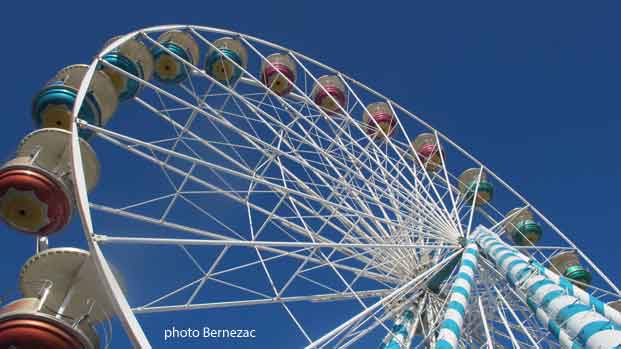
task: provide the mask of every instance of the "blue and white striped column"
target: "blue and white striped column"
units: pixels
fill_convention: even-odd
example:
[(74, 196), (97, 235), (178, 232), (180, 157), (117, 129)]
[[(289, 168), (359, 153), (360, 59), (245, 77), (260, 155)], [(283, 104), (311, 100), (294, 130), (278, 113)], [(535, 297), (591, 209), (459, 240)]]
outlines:
[(396, 319), (392, 329), (392, 334), (390, 339), (383, 349), (402, 349), (409, 348), (410, 334), (414, 321), (414, 315), (412, 309), (407, 309)]
[(475, 242), (469, 240), (462, 255), (460, 266), (449, 295), (449, 298), (443, 321), (440, 326), (435, 349), (452, 349), (459, 348), (458, 342), (460, 338), (466, 311), (468, 305), (471, 292), (474, 285), (474, 276), (477, 268), (478, 248)]
[(539, 271), (556, 284), (565, 289), (568, 294), (577, 298), (583, 303), (592, 306), (594, 310), (603, 315), (615, 323), (616, 325), (621, 326), (621, 313), (615, 309), (609, 306), (579, 287), (574, 286), (568, 279), (546, 268), (537, 262), (531, 263), (540, 270)]
[(562, 331), (560, 325), (555, 321), (549, 318), (548, 315), (543, 308), (537, 307), (533, 304), (529, 302), (529, 307), (535, 314), (539, 322), (543, 324), (547, 324), (548, 330), (552, 333), (553, 337), (558, 340), (562, 348), (583, 349), (583, 347), (577, 343), (564, 331)]
[(515, 249), (502, 242), (497, 235), (479, 226), (475, 233), (475, 239), (483, 250), (506, 276), (509, 282), (525, 297), (529, 307), (535, 312), (539, 321), (550, 330), (564, 348), (578, 349), (583, 348), (593, 349), (614, 348), (621, 348), (621, 329), (609, 319), (596, 311), (589, 305), (582, 302), (576, 297), (547, 277), (546, 273), (541, 273), (540, 268), (529, 262), (528, 258)]

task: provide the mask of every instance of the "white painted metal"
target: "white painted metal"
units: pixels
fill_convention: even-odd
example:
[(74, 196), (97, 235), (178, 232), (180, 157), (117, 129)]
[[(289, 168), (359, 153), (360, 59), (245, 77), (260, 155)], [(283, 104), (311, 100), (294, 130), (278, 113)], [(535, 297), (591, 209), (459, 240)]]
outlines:
[[(455, 257), (463, 238), (469, 237), (473, 226), (484, 220), (502, 236), (507, 209), (488, 205), (468, 205), (459, 190), (456, 175), (463, 169), (451, 165), (453, 161), (479, 168), (477, 186), (484, 174), (514, 200), (512, 205), (530, 209), (556, 236), (548, 245), (520, 247), (526, 255), (544, 264), (555, 251), (574, 250), (588, 263), (601, 282), (591, 290), (611, 301), (621, 295), (615, 285), (558, 229), (518, 193), (483, 164), (434, 128), (390, 99), (347, 76), (302, 54), (248, 35), (208, 27), (172, 25), (141, 29), (111, 41), (97, 56), (85, 74), (73, 115), (78, 111), (99, 64), (141, 84), (143, 90), (132, 102), (155, 122), (169, 126), (170, 132), (162, 137), (149, 127), (132, 131), (116, 130), (114, 122), (103, 128), (78, 119), (72, 133), (73, 168), (78, 207), (93, 260), (114, 308), (135, 347), (148, 348), (149, 344), (134, 314), (273, 304), (279, 303), (310, 349), (329, 344), (345, 349), (380, 327), (390, 333), (385, 306), (399, 297), (426, 300), (415, 321), (420, 333), (412, 347), (432, 345), (446, 304), (449, 281), (435, 294), (424, 285), (451, 258)], [(213, 42), (222, 35), (236, 38), (247, 50), (241, 65), (229, 59), (230, 65), (241, 72), (241, 79), (226, 85), (206, 73), (193, 57), (191, 63), (169, 51), (189, 72), (187, 80), (174, 87), (137, 78), (100, 59), (129, 40), (139, 39), (149, 46), (168, 50), (154, 39), (168, 30), (184, 30), (204, 51), (223, 53)], [(522, 300), (505, 282), (503, 276), (483, 259), (472, 298), (479, 302), (464, 321), (462, 342), (482, 346), (536, 348), (555, 345)], [(126, 203), (101, 204), (86, 194), (84, 169), (78, 149), (77, 128), (86, 128), (129, 160), (147, 161), (170, 186), (170, 192), (161, 192)], [(99, 246), (104, 243), (111, 247), (132, 245), (179, 246), (201, 275), (172, 290), (162, 290), (156, 298), (139, 305), (129, 306)], [(360, 309), (353, 318), (339, 318), (343, 322), (324, 335), (311, 334), (290, 306), (297, 302), (325, 303), (349, 300)], [(275, 67), (266, 57), (278, 51), (296, 65), (296, 83), (281, 75), (293, 88), (291, 93), (281, 97), (265, 86), (251, 64)], [(346, 104), (338, 107), (338, 115), (330, 115), (313, 102), (312, 90), (321, 75), (332, 75), (339, 79), (346, 91)], [(395, 134), (389, 138), (381, 128), (382, 140), (376, 142), (365, 131), (361, 118), (370, 103), (385, 102), (396, 119)], [(101, 214), (128, 222), (136, 222), (174, 233), (174, 237), (149, 236), (149, 230), (138, 236), (120, 231), (102, 233), (93, 227), (92, 216)], [(441, 169), (434, 173), (426, 172), (419, 154), (410, 150), (416, 132), (431, 132), (443, 151)], [(254, 295), (252, 299), (231, 297), (228, 301), (195, 302), (207, 283), (218, 283), (241, 293)], [(221, 278), (249, 267), (258, 267), (270, 290), (257, 291), (251, 286)], [(215, 197), (239, 205), (238, 220), (245, 219), (247, 230), (196, 199)], [(270, 262), (284, 259), (300, 263), (282, 285), (276, 284)], [(221, 261), (240, 248), (253, 252), (255, 260), (220, 270)], [(193, 221), (174, 221), (175, 209), (181, 205), (193, 208), (201, 218), (214, 223), (209, 227)], [(203, 266), (191, 249), (217, 248), (217, 256), (208, 268)], [(292, 284), (301, 280), (310, 284), (308, 294), (291, 296), (287, 292)], [(330, 273), (339, 286), (306, 275), (310, 272)], [(164, 202), (165, 209), (156, 216), (138, 210)], [(189, 289), (192, 296), (180, 304), (165, 302)], [(360, 279), (376, 283), (377, 289), (363, 289), (357, 285)], [(209, 125), (209, 133), (195, 125)], [(452, 281), (456, 272), (449, 272), (446, 278)], [(369, 306), (364, 300), (376, 301)]]

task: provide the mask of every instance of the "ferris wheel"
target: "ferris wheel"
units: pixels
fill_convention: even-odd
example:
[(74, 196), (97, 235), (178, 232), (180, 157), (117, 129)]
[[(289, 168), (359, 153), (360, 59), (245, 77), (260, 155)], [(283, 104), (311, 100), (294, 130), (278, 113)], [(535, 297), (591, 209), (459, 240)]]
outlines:
[[(23, 137), (13, 158), (0, 168), (0, 216), (9, 227), (36, 237), (36, 254), (25, 260), (18, 282), (21, 295), (0, 310), (0, 348), (111, 348), (111, 320), (118, 317), (133, 347), (150, 348), (150, 333), (141, 326), (150, 316), (190, 311), (203, 319), (230, 312), (268, 323), (261, 336), (275, 338), (276, 347), (335, 348), (381, 347), (386, 348), (621, 348), (621, 292), (595, 263), (544, 215), (480, 161), (416, 115), (358, 81), (300, 53), (245, 34), (202, 26), (174, 25), (142, 29), (110, 40), (89, 65), (70, 65), (57, 72), (33, 97), (32, 116), (36, 130)], [(54, 246), (54, 237), (79, 215), (88, 249)]]

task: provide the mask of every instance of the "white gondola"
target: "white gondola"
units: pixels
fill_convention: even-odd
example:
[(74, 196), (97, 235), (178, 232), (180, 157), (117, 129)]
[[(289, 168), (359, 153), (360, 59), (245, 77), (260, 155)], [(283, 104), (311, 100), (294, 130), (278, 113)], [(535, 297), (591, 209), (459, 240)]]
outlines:
[(390, 137), (395, 131), (397, 123), (390, 106), (384, 102), (375, 102), (377, 103), (372, 103), (366, 106), (366, 110), (363, 114), (363, 123), (367, 134), (372, 138), (377, 140), (386, 137)]
[[(153, 74), (154, 68), (154, 61), (153, 56), (150, 51), (143, 42), (135, 38), (128, 40), (118, 47), (102, 57), (103, 60), (124, 71), (129, 74), (146, 81), (150, 80)], [(122, 73), (108, 66), (103, 65), (102, 70), (110, 77), (119, 96), (119, 101), (125, 101), (137, 95), (141, 86), (139, 82), (127, 77)], [(105, 45), (107, 47), (120, 37), (116, 37), (109, 40)]]
[(587, 285), (591, 283), (592, 275), (585, 267), (581, 265), (578, 255), (573, 251), (566, 251), (557, 254), (550, 258), (549, 262), (552, 267), (551, 269), (573, 281), (577, 281), (579, 286)]
[(198, 63), (199, 55), (199, 48), (196, 42), (190, 34), (186, 32), (178, 30), (172, 30), (164, 33), (158, 37), (157, 41), (166, 48), (165, 50), (158, 46), (151, 47), (154, 60), (154, 73), (156, 78), (160, 81), (166, 83), (179, 83), (188, 78), (188, 70), (182, 61), (175, 57), (176, 56), (195, 65)]
[[(67, 130), (71, 130), (72, 114), (73, 105), (77, 96), (77, 92), (88, 69), (88, 65), (76, 64), (67, 67), (59, 71), (35, 97), (33, 101), (32, 114), (37, 128), (46, 128), (53, 127)], [(118, 95), (113, 83), (109, 76), (102, 71), (97, 71), (91, 81), (89, 91), (79, 112), (78, 117), (93, 125), (103, 127), (110, 121), (118, 106)], [(80, 130), (80, 134), (83, 138), (87, 138), (92, 134), (85, 130)]]
[[(34, 131), (25, 137), (19, 144), (15, 157), (6, 163), (0, 170), (0, 217), (10, 226), (18, 230), (29, 233), (44, 235), (50, 234), (60, 230), (68, 223), (72, 213), (74, 196), (71, 172), (70, 137), (70, 132), (61, 129), (47, 128)], [(83, 166), (87, 190), (93, 189), (98, 182), (100, 170), (99, 162), (91, 146), (85, 140), (80, 139)]]
[(238, 66), (245, 69), (248, 64), (248, 58), (246, 49), (239, 40), (228, 37), (224, 37), (218, 39), (213, 42), (214, 47), (210, 47), (205, 59), (205, 71), (221, 83), (231, 85), (235, 83), (242, 75), (242, 71)]
[(295, 64), (291, 58), (287, 55), (282, 53), (275, 53), (268, 56), (261, 64), (261, 79), (265, 86), (280, 96), (283, 96), (291, 92), (295, 83), (297, 75)]
[(329, 115), (333, 115), (340, 112), (340, 108), (344, 108), (346, 104), (346, 90), (344, 85), (337, 76), (329, 75), (324, 75), (318, 79), (311, 92), (311, 96), (314, 102)]
[(30, 348), (31, 343), (37, 343), (41, 348), (98, 349), (100, 340), (94, 326), (113, 316), (113, 308), (108, 296), (99, 284), (96, 269), (88, 251), (75, 248), (56, 248), (43, 251), (30, 258), (20, 270), (19, 285), (23, 298), (17, 300), (0, 309), (0, 344), (12, 340), (16, 348)]

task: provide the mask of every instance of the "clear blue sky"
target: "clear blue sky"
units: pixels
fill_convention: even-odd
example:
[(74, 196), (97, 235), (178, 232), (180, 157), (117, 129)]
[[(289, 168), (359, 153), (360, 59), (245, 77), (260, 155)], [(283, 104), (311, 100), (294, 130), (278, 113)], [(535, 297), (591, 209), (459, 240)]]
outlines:
[[(443, 3), (379, 2), (319, 1), (308, 2), (246, 1), (166, 2), (158, 0), (140, 2), (14, 2), (4, 6), (1, 27), (4, 47), (0, 65), (3, 69), (4, 113), (0, 151), (8, 159), (20, 139), (31, 130), (30, 105), (33, 95), (59, 68), (74, 63), (86, 63), (109, 37), (143, 27), (161, 24), (199, 24), (244, 32), (291, 48), (336, 68), (376, 89), (419, 115), (467, 149), (526, 196), (600, 265), (616, 283), (621, 277), (617, 252), (621, 239), (619, 220), (621, 213), (621, 165), (618, 154), (621, 149), (621, 85), (620, 4), (616, 2), (542, 2), (500, 3), (491, 1)], [(33, 242), (3, 226), (3, 241), (0, 259), (1, 290), (15, 288), (19, 267), (33, 252)], [(53, 245), (82, 244), (75, 218), (73, 227), (53, 241)], [(151, 326), (154, 347), (163, 348), (160, 333), (165, 324)], [(390, 55), (396, 64), (377, 64), (383, 55)], [(204, 343), (187, 343), (183, 348), (203, 347)], [(115, 348), (130, 348), (117, 340)]]

